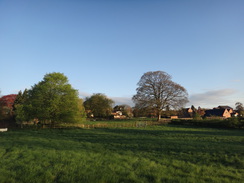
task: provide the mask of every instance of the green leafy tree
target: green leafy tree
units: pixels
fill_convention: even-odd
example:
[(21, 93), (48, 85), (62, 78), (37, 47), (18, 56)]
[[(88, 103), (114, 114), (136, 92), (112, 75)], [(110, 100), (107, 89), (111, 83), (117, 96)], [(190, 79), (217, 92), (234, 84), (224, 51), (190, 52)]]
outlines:
[(28, 112), (26, 112), (27, 109), (25, 105), (27, 101), (28, 95), (28, 91), (26, 88), (22, 94), (22, 91), (19, 91), (14, 102), (14, 112), (15, 120), (17, 123), (22, 125), (23, 122), (28, 121)]
[(166, 107), (177, 109), (185, 105), (188, 101), (187, 96), (188, 98), (188, 94), (185, 88), (171, 80), (171, 76), (165, 72), (161, 71), (157, 71), (153, 72), (148, 72), (143, 75), (138, 83), (137, 94), (133, 96), (133, 100), (137, 107), (144, 108), (151, 108), (155, 110), (158, 117), (158, 121), (160, 120), (162, 112), (166, 109)]
[(90, 97), (88, 97), (85, 99), (84, 106), (89, 116), (100, 117), (105, 118), (103, 117), (108, 117), (110, 116), (113, 109), (112, 106), (114, 103), (114, 101), (108, 98), (107, 97), (106, 95), (99, 93), (95, 94), (94, 94)]
[(85, 109), (83, 103), (83, 99), (80, 99), (79, 97), (78, 102), (78, 114), (80, 115), (77, 115), (78, 119), (77, 119), (79, 122), (81, 116), (82, 119), (84, 119), (86, 118), (86, 114)]
[(78, 91), (72, 88), (72, 87), (68, 82), (68, 78), (64, 74), (55, 72), (51, 73), (45, 75), (42, 81), (35, 85), (28, 91), (28, 95), (27, 100), (24, 105), (20, 111), (22, 110), (28, 114), (28, 118), (33, 119), (38, 119), (42, 123), (50, 123), (52, 124), (65, 122), (69, 123), (70, 122), (77, 122), (82, 120), (84, 116), (84, 109), (82, 112), (81, 102), (78, 97)]
[(242, 103), (240, 102), (236, 102), (235, 107), (236, 105), (236, 111), (238, 112), (239, 116), (244, 117), (244, 107)]
[(14, 102), (14, 108), (15, 106), (15, 105), (20, 104), (24, 104), (27, 99), (28, 94), (28, 90), (26, 89), (23, 91), (25, 92), (19, 91), (17, 96), (16, 97), (15, 101)]

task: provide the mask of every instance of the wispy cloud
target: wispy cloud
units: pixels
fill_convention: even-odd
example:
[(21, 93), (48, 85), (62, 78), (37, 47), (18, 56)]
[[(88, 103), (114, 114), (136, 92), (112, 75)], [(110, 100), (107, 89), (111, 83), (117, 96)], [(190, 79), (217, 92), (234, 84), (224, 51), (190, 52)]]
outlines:
[[(115, 105), (121, 105), (125, 104), (130, 106), (134, 106), (132, 99), (131, 98), (133, 97), (114, 97), (106, 96), (111, 99), (115, 102)], [(92, 95), (91, 93), (83, 92), (79, 92), (79, 96), (84, 99), (84, 98), (92, 96)]]
[(111, 97), (111, 98), (115, 103), (115, 105), (121, 105), (126, 104), (132, 107), (133, 106), (135, 105), (133, 103), (131, 97)]
[[(235, 94), (237, 93), (237, 91), (233, 89), (223, 89), (219, 90), (212, 90), (201, 93), (199, 93), (191, 94), (189, 97), (189, 101), (188, 105), (193, 105), (196, 107), (200, 106), (203, 107), (208, 107), (210, 108), (215, 107), (219, 105), (234, 105), (236, 101), (232, 101), (230, 98)], [(106, 96), (111, 99), (115, 102), (115, 105), (119, 105), (126, 104), (132, 106), (134, 106), (134, 104), (130, 96), (126, 97), (114, 97)], [(93, 94), (85, 92), (80, 92), (79, 94), (81, 98), (85, 98), (90, 96)]]
[(79, 96), (82, 98), (85, 98), (91, 96), (92, 94), (85, 92), (79, 92)]
[(229, 80), (234, 83), (239, 83), (243, 81), (239, 79), (232, 79), (234, 80)]
[(230, 100), (229, 99), (230, 96), (236, 93), (236, 90), (230, 89), (222, 89), (220, 90), (215, 90), (207, 91), (203, 93), (199, 93), (190, 95), (189, 99), (189, 103), (187, 104), (192, 105), (206, 107), (212, 107), (220, 105), (228, 105), (232, 104)]

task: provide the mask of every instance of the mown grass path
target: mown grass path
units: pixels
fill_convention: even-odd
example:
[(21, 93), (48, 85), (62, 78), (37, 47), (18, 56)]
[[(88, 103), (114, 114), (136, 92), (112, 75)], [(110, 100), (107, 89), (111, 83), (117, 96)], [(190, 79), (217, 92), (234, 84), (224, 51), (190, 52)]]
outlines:
[(197, 128), (167, 125), (169, 126), (149, 126), (145, 128), (117, 128), (95, 129), (53, 129), (31, 130), (16, 130), (0, 133), (0, 182), (14, 182), (90, 182), (94, 183), (99, 182), (186, 182), (242, 182), (244, 179), (244, 131), (234, 130), (228, 130), (205, 128)]

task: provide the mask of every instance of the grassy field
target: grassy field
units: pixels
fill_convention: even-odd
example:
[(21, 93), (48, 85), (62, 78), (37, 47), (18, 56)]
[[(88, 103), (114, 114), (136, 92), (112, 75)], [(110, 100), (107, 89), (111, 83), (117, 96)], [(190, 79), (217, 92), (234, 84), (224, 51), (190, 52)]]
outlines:
[(93, 129), (52, 129), (28, 130), (22, 129), (0, 133), (0, 183), (31, 182), (89, 182), (93, 183), (126, 182), (195, 182), (243, 182), (244, 178), (244, 131), (236, 130), (229, 130), (205, 128), (196, 128), (184, 126), (148, 126), (145, 128), (115, 128)]

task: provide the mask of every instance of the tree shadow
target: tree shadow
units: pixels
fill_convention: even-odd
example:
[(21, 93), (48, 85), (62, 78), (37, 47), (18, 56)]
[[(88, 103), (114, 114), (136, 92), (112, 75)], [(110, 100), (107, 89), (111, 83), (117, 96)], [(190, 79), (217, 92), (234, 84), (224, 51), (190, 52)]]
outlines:
[[(142, 129), (132, 128), (128, 129), (118, 128), (107, 128), (105, 129), (61, 129), (27, 130), (12, 132), (4, 134), (0, 134), (0, 138), (4, 137), (5, 140), (0, 140), (1, 146), (8, 150), (14, 147), (24, 147), (30, 149), (42, 149), (60, 151), (88, 152), (99, 153), (110, 153), (127, 154), (129, 153), (136, 156), (149, 156), (151, 159), (152, 155), (158, 157), (168, 156), (179, 160), (183, 160), (191, 162), (201, 161), (204, 162), (204, 156), (214, 154), (243, 154), (244, 150), (244, 141), (235, 140), (236, 136), (240, 137), (243, 132), (234, 133), (235, 131), (220, 130), (218, 131), (207, 130), (201, 131), (190, 129), (185, 132), (185, 128), (181, 130), (164, 130)], [(235, 139), (230, 141), (228, 140), (232, 135)]]

